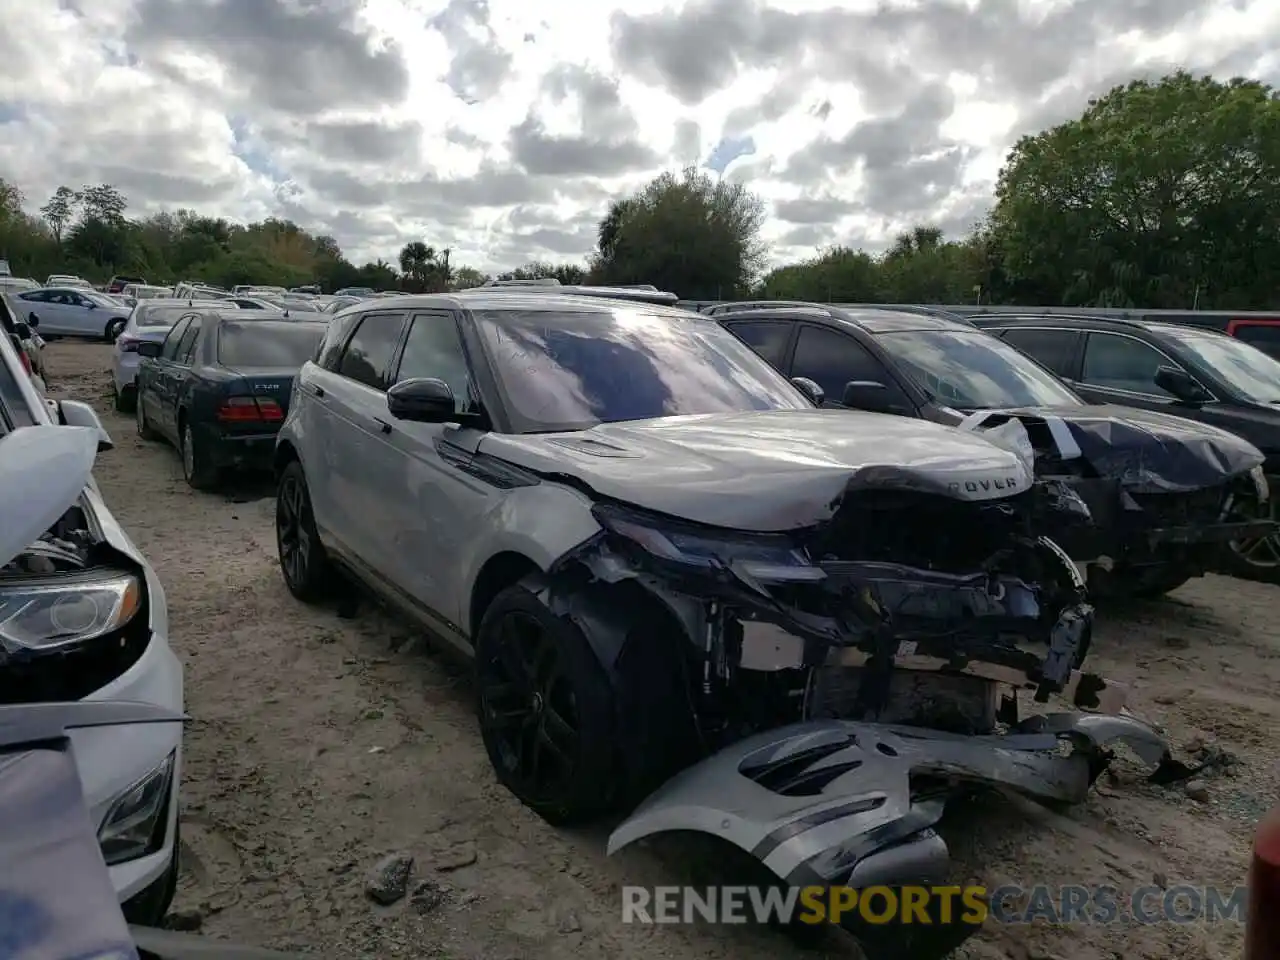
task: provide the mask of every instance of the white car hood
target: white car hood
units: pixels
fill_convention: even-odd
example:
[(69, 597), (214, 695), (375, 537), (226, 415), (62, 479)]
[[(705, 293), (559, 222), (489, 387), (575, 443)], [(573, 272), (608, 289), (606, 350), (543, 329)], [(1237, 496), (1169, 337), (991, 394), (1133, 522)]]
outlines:
[(0, 545), (0, 565), (6, 564), (41, 537), (82, 494), (89, 483), (98, 445), (98, 431), (85, 427), (39, 425), (18, 428), (0, 439)]
[(795, 529), (826, 520), (846, 491), (870, 488), (911, 489), (968, 501), (1004, 498), (1029, 489), (1034, 478), (1021, 458), (978, 435), (924, 420), (834, 409), (698, 415), (604, 424), (583, 431), (527, 435), (486, 435), (478, 450), (546, 476), (568, 476), (588, 486), (597, 495), (693, 521), (745, 530), (774, 531)]

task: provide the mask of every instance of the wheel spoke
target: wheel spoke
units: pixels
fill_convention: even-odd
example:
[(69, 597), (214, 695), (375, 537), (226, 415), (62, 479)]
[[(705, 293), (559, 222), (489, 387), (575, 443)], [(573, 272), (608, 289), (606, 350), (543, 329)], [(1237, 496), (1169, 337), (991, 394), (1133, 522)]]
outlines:
[(544, 708), (542, 723), (542, 732), (546, 739), (547, 744), (553, 747), (562, 756), (576, 745), (577, 737), (577, 732), (561, 715), (554, 707), (549, 704)]

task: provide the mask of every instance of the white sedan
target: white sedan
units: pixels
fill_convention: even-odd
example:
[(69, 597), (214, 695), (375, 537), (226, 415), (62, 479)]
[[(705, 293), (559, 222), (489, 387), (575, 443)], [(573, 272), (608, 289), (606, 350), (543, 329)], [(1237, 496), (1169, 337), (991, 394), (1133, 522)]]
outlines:
[[(0, 550), (0, 703), (81, 700), (119, 700), (149, 703), (180, 714), (184, 708), (182, 667), (169, 645), (166, 597), (157, 575), (109, 511), (91, 475), (96, 454), (112, 445), (92, 408), (76, 401), (44, 402), (32, 386), (8, 337), (0, 337)], [(181, 770), (182, 732), (167, 723), (124, 728), (100, 727), (73, 730), (71, 739), (86, 799), (115, 891), (130, 922), (154, 925), (161, 921), (174, 895), (178, 871), (178, 795)]]
[(14, 300), (25, 315), (26, 322), (33, 328), (37, 327), (42, 336), (70, 336), (98, 338), (113, 342), (125, 326), (130, 308), (122, 301), (90, 289), (63, 286), (37, 289), (18, 294)]

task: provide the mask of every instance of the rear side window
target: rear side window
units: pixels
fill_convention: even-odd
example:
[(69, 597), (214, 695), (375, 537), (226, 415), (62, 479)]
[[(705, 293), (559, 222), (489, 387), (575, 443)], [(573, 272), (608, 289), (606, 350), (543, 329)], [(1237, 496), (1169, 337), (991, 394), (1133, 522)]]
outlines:
[(740, 321), (725, 324), (728, 329), (743, 340), (772, 365), (781, 369), (785, 362), (786, 349), (792, 328), (792, 324), (776, 321)]
[(1060, 376), (1071, 377), (1075, 352), (1079, 336), (1075, 331), (1013, 328), (1001, 335), (1005, 341)]
[(341, 356), (337, 371), (341, 375), (381, 391), (387, 390), (391, 363), (398, 345), (405, 315), (398, 313), (372, 313), (364, 314)]

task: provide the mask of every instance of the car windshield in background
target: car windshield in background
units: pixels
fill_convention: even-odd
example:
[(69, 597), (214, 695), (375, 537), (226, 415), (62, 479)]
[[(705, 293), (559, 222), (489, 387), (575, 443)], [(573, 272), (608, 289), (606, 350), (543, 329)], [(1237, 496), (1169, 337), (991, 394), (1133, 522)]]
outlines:
[(192, 307), (185, 303), (175, 305), (147, 304), (139, 304), (135, 309), (133, 314), (135, 325), (139, 327), (157, 328), (162, 327), (172, 327), (180, 317), (192, 311)]
[(1169, 336), (1177, 342), (1186, 353), (1191, 354), (1249, 400), (1258, 403), (1280, 404), (1280, 361), (1248, 344), (1226, 336), (1209, 334), (1193, 330), (1169, 332)]
[(939, 330), (917, 330), (882, 334), (877, 339), (908, 374), (938, 402), (964, 410), (975, 410), (1012, 407), (1077, 405), (1082, 402), (1068, 387), (1016, 349), (993, 336), (978, 332)]
[(218, 360), (225, 366), (233, 368), (259, 367), (268, 368), (299, 368), (315, 354), (326, 328), (319, 325), (261, 321), (224, 323), (219, 330), (218, 343)]
[(622, 308), (601, 311), (505, 310), (476, 311), (478, 325), (496, 367), (498, 382), (518, 433), (582, 430), (596, 424), (693, 414), (811, 408), (811, 404), (784, 377), (728, 331), (709, 320), (684, 319)]

